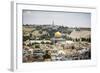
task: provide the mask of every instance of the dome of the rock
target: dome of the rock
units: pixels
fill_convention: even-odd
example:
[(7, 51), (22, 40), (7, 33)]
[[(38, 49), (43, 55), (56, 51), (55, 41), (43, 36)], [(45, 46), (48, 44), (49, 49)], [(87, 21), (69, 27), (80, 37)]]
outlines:
[(56, 32), (55, 35), (56, 38), (59, 38), (63, 35), (59, 32)]

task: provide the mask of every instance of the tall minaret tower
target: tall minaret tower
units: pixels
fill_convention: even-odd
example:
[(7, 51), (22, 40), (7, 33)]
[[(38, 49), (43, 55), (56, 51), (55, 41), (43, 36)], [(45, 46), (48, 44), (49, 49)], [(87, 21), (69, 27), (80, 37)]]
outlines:
[(54, 26), (54, 19), (52, 22), (52, 26)]

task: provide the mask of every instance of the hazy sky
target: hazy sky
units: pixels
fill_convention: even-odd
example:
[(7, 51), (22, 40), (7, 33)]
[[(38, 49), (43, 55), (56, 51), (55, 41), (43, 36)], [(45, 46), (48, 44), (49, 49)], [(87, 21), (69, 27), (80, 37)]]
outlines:
[(45, 24), (52, 24), (52, 22), (53, 20), (55, 25), (60, 25), (72, 27), (91, 27), (91, 14), (89, 13), (81, 13), (77, 12), (79, 13), (72, 12), (74, 13), (70, 12), (58, 12), (44, 11), (35, 11), (27, 10), (23, 10), (23, 24), (42, 24), (40, 25)]

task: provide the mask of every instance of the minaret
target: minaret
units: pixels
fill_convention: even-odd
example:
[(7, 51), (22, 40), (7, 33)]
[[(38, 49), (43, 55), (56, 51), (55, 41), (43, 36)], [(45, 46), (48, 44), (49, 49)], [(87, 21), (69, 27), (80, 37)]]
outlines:
[(62, 23), (61, 32), (62, 34), (63, 32), (63, 25)]
[(54, 26), (54, 19), (52, 22), (52, 26)]

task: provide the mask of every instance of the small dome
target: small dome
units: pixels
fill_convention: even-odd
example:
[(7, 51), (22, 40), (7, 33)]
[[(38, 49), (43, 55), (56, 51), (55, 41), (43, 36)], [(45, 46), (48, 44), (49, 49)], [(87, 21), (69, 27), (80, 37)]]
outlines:
[(63, 35), (59, 32), (56, 32), (55, 35), (56, 38), (59, 38)]

